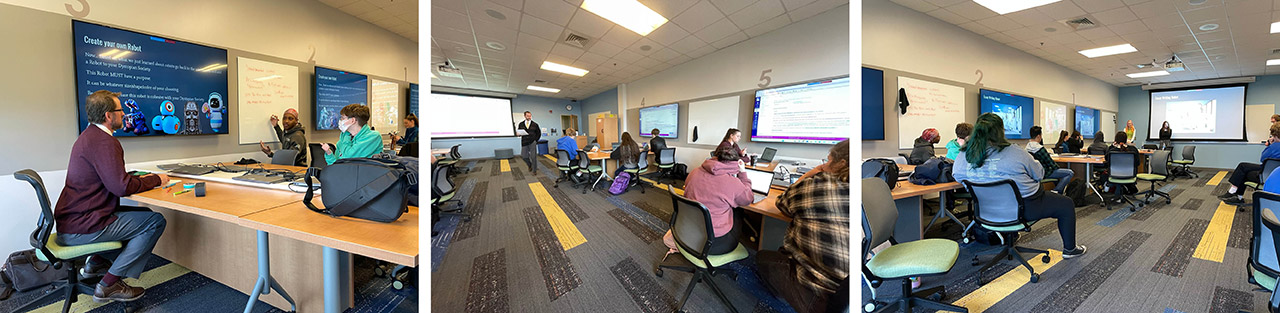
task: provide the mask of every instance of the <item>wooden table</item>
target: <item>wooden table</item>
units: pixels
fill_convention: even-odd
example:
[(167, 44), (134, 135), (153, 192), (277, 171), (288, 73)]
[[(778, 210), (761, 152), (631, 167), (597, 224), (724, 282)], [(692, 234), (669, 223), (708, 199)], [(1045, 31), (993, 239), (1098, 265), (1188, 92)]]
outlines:
[(791, 220), (790, 216), (782, 214), (776, 205), (778, 199), (785, 191), (785, 185), (781, 189), (771, 188), (767, 197), (759, 201), (743, 207), (744, 210), (760, 214), (762, 215), (761, 221), (759, 225), (759, 232), (760, 234), (758, 250), (777, 250), (781, 247), (786, 230)]
[(771, 172), (775, 170), (777, 165), (781, 162), (775, 160), (774, 162), (766, 163), (758, 163), (755, 165), (748, 165), (745, 167), (758, 170)]
[[(245, 216), (241, 219), (243, 225), (293, 239), (304, 241), (401, 265), (417, 266), (418, 260), (419, 208), (413, 206), (397, 221), (390, 223), (382, 223), (347, 217), (336, 218), (310, 211), (301, 201), (253, 213)], [(312, 202), (320, 205), (318, 199)]]
[(1078, 174), (1074, 177), (1085, 179), (1085, 183), (1099, 198), (1101, 200), (1105, 202), (1106, 200), (1096, 188), (1089, 180), (1093, 172), (1093, 164), (1105, 164), (1105, 156), (1101, 155), (1087, 155), (1072, 157), (1066, 157), (1059, 155), (1055, 155), (1051, 158), (1056, 162), (1063, 163), (1075, 163), (1084, 164), (1085, 168), (1085, 172), (1082, 176)]

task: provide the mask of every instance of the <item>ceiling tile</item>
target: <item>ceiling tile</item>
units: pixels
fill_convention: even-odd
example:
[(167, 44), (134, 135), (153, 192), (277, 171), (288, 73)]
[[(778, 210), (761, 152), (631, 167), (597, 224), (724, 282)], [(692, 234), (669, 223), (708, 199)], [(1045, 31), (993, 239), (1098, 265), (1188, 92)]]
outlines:
[(614, 59), (627, 63), (632, 63), (638, 60), (644, 56), (625, 50), (614, 56)]
[(707, 45), (705, 42), (695, 36), (688, 36), (669, 47), (683, 54), (688, 55), (693, 52), (700, 48), (706, 47)]
[[(647, 56), (660, 49), (666, 48), (664, 46), (646, 38), (641, 38), (624, 50), (626, 50), (643, 56)], [(644, 50), (643, 46), (649, 46), (648, 50)]]
[(682, 29), (695, 33), (700, 30), (725, 17), (724, 15), (708, 1), (704, 0), (694, 5), (671, 21), (679, 25)]
[[(524, 4), (524, 0), (490, 0), (496, 3), (504, 6), (518, 11), (523, 9)], [(407, 2), (412, 2), (416, 3), (418, 1), (404, 1)]]
[(1136, 21), (1127, 22), (1116, 25), (1108, 26), (1108, 29), (1117, 34), (1123, 36), (1127, 34), (1130, 34), (1148, 31), (1150, 29), (1143, 22), (1139, 20), (1134, 20)]
[[(725, 15), (732, 14), (741, 10), (753, 4), (757, 0), (710, 0), (711, 3), (716, 7)], [(779, 1), (779, 5), (781, 4)]]
[(953, 24), (961, 24), (971, 22), (971, 20), (966, 18), (947, 10), (943, 9), (929, 12), (927, 14), (936, 18), (943, 21)]
[(598, 41), (588, 50), (589, 52), (601, 55), (607, 57), (612, 57), (623, 50), (623, 48), (613, 44), (606, 42), (602, 41)]
[(570, 60), (575, 60), (579, 58), (585, 51), (581, 49), (574, 47), (561, 43), (557, 43), (551, 51), (551, 54), (559, 56), (566, 58)]
[(976, 21), (981, 24), (990, 28), (996, 31), (1006, 31), (1023, 27), (1023, 25), (1007, 17), (1001, 16), (997, 16), (989, 18)]
[[(495, 24), (473, 19), (472, 24), (477, 37), (482, 36), (496, 39), (500, 42), (506, 44), (515, 43), (518, 36), (518, 30), (504, 28)], [(479, 42), (482, 46), (485, 42)]]
[(567, 26), (570, 29), (580, 34), (586, 35), (592, 38), (600, 38), (615, 25), (613, 23), (593, 13), (588, 12), (585, 10), (581, 10), (574, 15)]
[(640, 0), (641, 3), (653, 10), (665, 18), (669, 20), (683, 12), (695, 3), (694, 1), (684, 0)]
[(477, 20), (481, 20), (495, 24), (508, 29), (518, 30), (520, 26), (520, 22), (521, 12), (487, 1), (475, 1), (469, 8), (469, 14), (473, 21)]
[(650, 55), (650, 57), (654, 58), (659, 61), (668, 62), (673, 60), (682, 55), (682, 54), (678, 52), (671, 49), (662, 49), (657, 51)]
[(577, 8), (561, 0), (526, 0), (524, 12), (552, 23), (560, 25), (567, 25), (573, 15), (577, 10)]
[(715, 51), (716, 50), (714, 47), (710, 46), (705, 46), (685, 55), (695, 59), (699, 57), (703, 56)]
[(1058, 2), (1038, 7), (1036, 9), (1056, 20), (1060, 20), (1077, 17), (1085, 14), (1086, 13), (1071, 1), (1061, 1)]
[(1112, 0), (1074, 0), (1074, 3), (1080, 8), (1089, 13), (1095, 13), (1113, 9), (1126, 6), (1123, 2)]
[(927, 2), (924, 0), (890, 0), (893, 2), (902, 6), (921, 12), (928, 12), (940, 8), (940, 7)]
[(961, 16), (968, 20), (979, 20), (992, 17), (997, 16), (995, 12), (974, 2), (970, 2), (966, 1), (953, 5), (945, 7), (944, 9)]
[(524, 14), (521, 22), (520, 31), (549, 40), (558, 40), (560, 36), (565, 28), (564, 26), (555, 24), (533, 16), (528, 14)]
[(1117, 35), (1115, 33), (1104, 27), (1097, 27), (1090, 29), (1076, 31), (1076, 35), (1077, 34), (1087, 39), (1092, 40), (1102, 38), (1110, 37), (1114, 37)]
[(1153, 1), (1129, 6), (1129, 7), (1138, 18), (1146, 18), (1168, 14), (1175, 14), (1178, 12), (1176, 6), (1170, 5), (1168, 1)]
[(1104, 26), (1109, 25), (1113, 25), (1121, 23), (1133, 21), (1138, 19), (1136, 15), (1127, 7), (1122, 7), (1092, 14), (1097, 21)]
[(1055, 22), (1055, 19), (1044, 13), (1038, 10), (1024, 10), (1002, 15), (1024, 26), (1030, 26)]
[(818, 0), (810, 4), (801, 7), (795, 10), (789, 10), (788, 13), (793, 21), (800, 21), (843, 5), (847, 5), (850, 1), (846, 0)]
[(683, 54), (681, 54), (681, 55), (671, 60), (667, 61), (668, 64), (679, 65), (691, 60), (693, 59)]
[(526, 33), (520, 33), (518, 36), (517, 47), (531, 49), (540, 51), (549, 52), (553, 48), (554, 42), (542, 38)]
[(670, 45), (689, 35), (689, 33), (673, 23), (667, 23), (652, 32), (646, 37), (654, 41), (663, 45)]
[(970, 31), (981, 35), (985, 35), (993, 33), (997, 33), (997, 31), (981, 24), (977, 22), (971, 22), (959, 25), (959, 27), (963, 28)]
[(1018, 40), (1002, 33), (994, 33), (986, 34), (987, 37), (998, 42), (1005, 43), (1007, 44), (1012, 42), (1016, 42)]
[(724, 38), (736, 32), (741, 31), (728, 19), (722, 19), (701, 30), (694, 33), (694, 35), (706, 42), (714, 42)]
[(775, 17), (782, 15), (786, 13), (780, 0), (760, 0), (754, 4), (730, 15), (729, 18), (736, 26), (743, 29), (751, 27)]
[(746, 29), (745, 32), (748, 36), (754, 37), (759, 36), (772, 31), (783, 27), (791, 23), (789, 15), (784, 14)]
[(629, 46), (641, 37), (638, 34), (630, 30), (623, 27), (612, 27), (605, 35), (600, 38), (601, 41), (611, 43), (623, 47)]
[(737, 43), (748, 39), (748, 36), (742, 32), (737, 33), (733, 34), (711, 44), (714, 47), (718, 49), (723, 49)]
[(358, 16), (380, 8), (371, 3), (367, 1), (357, 1), (352, 3), (345, 6), (339, 7), (340, 10), (349, 14), (353, 16)]
[[(782, 0), (784, 7), (788, 12), (796, 10), (816, 1), (814, 0)], [(935, 5), (935, 7), (941, 7), (936, 5)]]
[(594, 66), (602, 64), (610, 58), (601, 55), (589, 52), (586, 52), (579, 57), (578, 62), (583, 62), (590, 65), (590, 66)]

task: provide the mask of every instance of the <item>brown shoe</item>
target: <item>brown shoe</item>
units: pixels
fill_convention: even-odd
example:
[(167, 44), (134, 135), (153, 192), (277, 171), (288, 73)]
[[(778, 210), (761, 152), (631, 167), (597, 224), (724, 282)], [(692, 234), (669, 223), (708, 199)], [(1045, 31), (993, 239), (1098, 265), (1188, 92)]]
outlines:
[(126, 284), (122, 281), (118, 281), (110, 286), (104, 286), (101, 284), (96, 284), (93, 300), (99, 303), (103, 303), (111, 301), (123, 301), (125, 302), (137, 300), (144, 295), (146, 289), (139, 287), (133, 287)]

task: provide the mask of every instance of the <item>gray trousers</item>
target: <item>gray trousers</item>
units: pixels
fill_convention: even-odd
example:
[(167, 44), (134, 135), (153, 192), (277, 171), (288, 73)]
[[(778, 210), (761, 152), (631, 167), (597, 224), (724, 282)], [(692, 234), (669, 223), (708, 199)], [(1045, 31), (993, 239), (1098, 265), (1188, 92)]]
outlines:
[(154, 247), (166, 227), (166, 219), (159, 213), (153, 212), (144, 208), (124, 206), (120, 206), (115, 215), (118, 219), (99, 232), (87, 234), (58, 234), (57, 239), (58, 243), (64, 245), (80, 245), (98, 242), (113, 241), (125, 241), (123, 246), (108, 272), (119, 277), (139, 278), (143, 272)]
[(537, 157), (537, 142), (527, 145), (522, 146), (522, 157), (531, 170), (536, 171), (538, 162)]

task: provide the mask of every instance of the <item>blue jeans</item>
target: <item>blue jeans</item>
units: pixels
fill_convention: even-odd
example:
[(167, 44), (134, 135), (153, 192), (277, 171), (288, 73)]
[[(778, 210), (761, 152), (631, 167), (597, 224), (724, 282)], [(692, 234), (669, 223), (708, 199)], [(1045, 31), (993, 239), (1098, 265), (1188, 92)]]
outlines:
[(1060, 194), (1063, 193), (1066, 187), (1073, 177), (1074, 173), (1071, 169), (1059, 168), (1053, 172), (1046, 174), (1045, 178), (1056, 178), (1060, 180), (1055, 184), (1054, 191)]
[(58, 234), (56, 241), (62, 245), (81, 245), (99, 242), (116, 241), (123, 241), (124, 245), (108, 271), (110, 274), (121, 277), (139, 278), (145, 267), (155, 245), (166, 227), (166, 219), (159, 213), (153, 212), (144, 208), (120, 206), (114, 214), (118, 218), (102, 230), (94, 233), (84, 234)]

